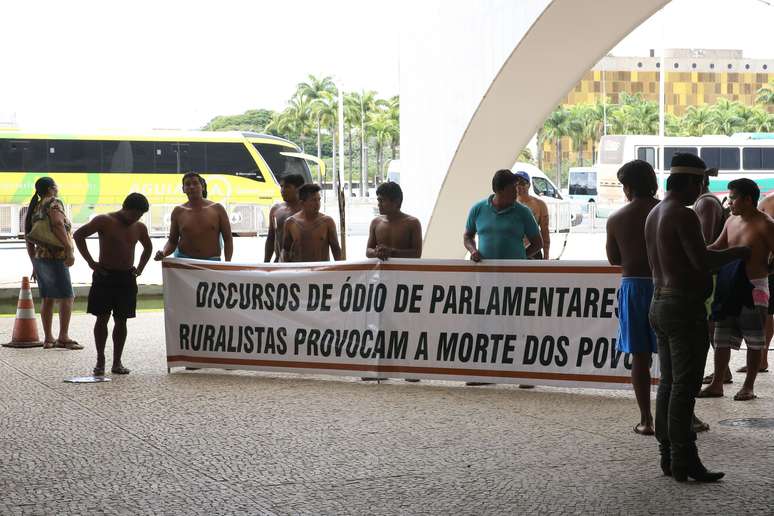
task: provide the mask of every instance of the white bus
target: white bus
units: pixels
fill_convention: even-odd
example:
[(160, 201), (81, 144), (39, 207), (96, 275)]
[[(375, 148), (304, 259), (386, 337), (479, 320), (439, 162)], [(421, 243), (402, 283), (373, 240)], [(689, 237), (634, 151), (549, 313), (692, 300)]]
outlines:
[(661, 149), (661, 138), (654, 135), (610, 135), (601, 137), (597, 165), (599, 202), (620, 205), (626, 201), (616, 174), (618, 170), (624, 163), (636, 159), (641, 159), (650, 163), (658, 174), (669, 171), (669, 165), (674, 154), (684, 152), (697, 154), (704, 160), (708, 168), (718, 168), (719, 175), (710, 179), (710, 190), (720, 197), (726, 195), (728, 182), (737, 178), (746, 177), (756, 181), (761, 191), (762, 197), (774, 189), (774, 133), (740, 133), (732, 136), (712, 135), (697, 137), (663, 137), (663, 157)]

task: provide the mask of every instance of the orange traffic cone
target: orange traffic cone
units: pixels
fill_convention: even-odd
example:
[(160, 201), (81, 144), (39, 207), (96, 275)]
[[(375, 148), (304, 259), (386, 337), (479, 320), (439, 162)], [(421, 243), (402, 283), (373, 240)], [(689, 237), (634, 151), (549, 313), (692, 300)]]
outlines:
[(12, 342), (3, 345), (4, 347), (23, 348), (38, 347), (43, 345), (39, 337), (32, 295), (30, 287), (29, 278), (25, 276), (22, 279), (22, 285), (17, 306), (17, 312), (12, 335)]

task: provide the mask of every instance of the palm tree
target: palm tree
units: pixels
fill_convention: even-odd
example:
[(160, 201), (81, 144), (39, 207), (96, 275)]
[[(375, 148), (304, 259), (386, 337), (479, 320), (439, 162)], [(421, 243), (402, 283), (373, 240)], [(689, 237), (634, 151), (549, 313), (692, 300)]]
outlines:
[(591, 143), (591, 159), (593, 164), (596, 157), (596, 144), (604, 133), (604, 126), (607, 116), (607, 111), (609, 111), (608, 103), (602, 103), (599, 99), (593, 104), (589, 105), (587, 113), (587, 119), (585, 130), (585, 139)]
[[(312, 107), (319, 129), (320, 125), (324, 127), (329, 131), (331, 138), (332, 171), (335, 184), (339, 176), (338, 177), (336, 166), (336, 153), (337, 155), (336, 144), (337, 140), (336, 136), (337, 132), (338, 110), (338, 99), (337, 94), (329, 92), (323, 92), (320, 97), (315, 100)], [(319, 144), (319, 135), (318, 137), (318, 146)]]
[(750, 115), (746, 122), (746, 126), (743, 131), (750, 132), (770, 132), (774, 131), (774, 116), (767, 112), (766, 109), (760, 106), (756, 106), (749, 110), (750, 111)]
[(741, 108), (740, 104), (721, 98), (710, 108), (710, 114), (709, 125), (714, 134), (724, 134), (728, 136), (743, 129), (744, 127), (744, 120), (740, 115)]
[(349, 169), (348, 179), (350, 195), (353, 195), (352, 183), (354, 167), (353, 129), (360, 126), (360, 105), (359, 96), (350, 92), (344, 93), (344, 120), (348, 137), (347, 139), (348, 143)]
[(561, 142), (562, 138), (569, 135), (570, 129), (570, 116), (568, 110), (562, 106), (558, 106), (549, 116), (545, 121), (543, 127), (545, 138), (554, 140), (556, 155), (556, 161), (557, 187), (561, 189), (561, 168), (562, 153)]
[(387, 100), (388, 111), (389, 117), (392, 123), (392, 137), (390, 141), (391, 153), (391, 159), (397, 159), (397, 148), (399, 145), (400, 129), (400, 105), (399, 96), (396, 95)]
[[(318, 78), (311, 74), (307, 76), (308, 82), (302, 82), (297, 85), (296, 92), (294, 97), (298, 98), (305, 99), (311, 103), (323, 99), (324, 94), (331, 94), (336, 95), (338, 91), (330, 76)], [(316, 124), (317, 140), (317, 157), (321, 159), (321, 122), (318, 115), (315, 120)]]
[(569, 113), (568, 132), (572, 140), (572, 144), (577, 153), (576, 165), (583, 166), (583, 146), (585, 142), (586, 127), (588, 116), (588, 104), (575, 104), (568, 109)]
[(298, 140), (303, 151), (304, 149), (306, 136), (309, 134), (313, 118), (312, 107), (310, 101), (303, 97), (293, 97), (288, 102), (288, 106), (280, 113), (275, 116), (267, 127), (268, 130), (275, 131), (281, 135), (293, 140)]
[(769, 82), (768, 84), (762, 87), (757, 90), (756, 102), (760, 104), (766, 105), (770, 105), (774, 104), (774, 82)]
[(687, 133), (688, 136), (702, 136), (706, 134), (711, 134), (710, 109), (706, 104), (699, 106), (689, 106), (686, 111), (681, 120), (682, 132)]
[(377, 172), (375, 175), (375, 181), (383, 182), (383, 171), (382, 169), (384, 144), (388, 145), (392, 143), (398, 132), (397, 126), (389, 111), (384, 110), (381, 110), (370, 113), (369, 117), (369, 127), (374, 138), (376, 149)]
[(368, 160), (366, 144), (367, 135), (366, 126), (369, 114), (374, 111), (385, 105), (386, 101), (377, 98), (375, 91), (370, 90), (359, 93), (353, 91), (352, 95), (360, 109), (360, 115), (359, 119), (360, 123), (361, 151), (361, 180), (360, 191), (362, 196), (367, 196), (368, 178)]

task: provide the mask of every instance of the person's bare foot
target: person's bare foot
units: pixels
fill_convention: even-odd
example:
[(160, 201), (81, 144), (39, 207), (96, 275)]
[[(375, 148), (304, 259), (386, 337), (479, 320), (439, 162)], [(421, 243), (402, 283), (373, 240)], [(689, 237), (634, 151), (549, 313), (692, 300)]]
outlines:
[(651, 436), (655, 434), (652, 424), (641, 423), (634, 426), (633, 429), (634, 433), (645, 436)]
[[(768, 372), (768, 365), (767, 363), (765, 364), (760, 364), (758, 372)], [(747, 367), (746, 365), (737, 369), (737, 372), (744, 373), (748, 372), (747, 371)]]
[(714, 389), (711, 387), (707, 387), (702, 389), (696, 397), (699, 398), (719, 398), (724, 396), (722, 388), (718, 389)]
[(733, 397), (734, 401), (749, 401), (757, 398), (757, 397), (752, 390), (745, 389), (743, 388)]
[(111, 372), (114, 374), (125, 375), (130, 373), (130, 370), (122, 365), (121, 363), (117, 364), (114, 364), (111, 369)]

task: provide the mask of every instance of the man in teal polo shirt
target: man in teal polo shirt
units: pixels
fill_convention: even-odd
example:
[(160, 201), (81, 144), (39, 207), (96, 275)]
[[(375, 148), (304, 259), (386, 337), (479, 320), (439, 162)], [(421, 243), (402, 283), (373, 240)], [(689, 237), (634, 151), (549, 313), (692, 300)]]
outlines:
[[(525, 259), (534, 255), (541, 250), (543, 244), (540, 230), (530, 209), (516, 202), (516, 175), (509, 170), (503, 169), (496, 172), (492, 180), (493, 195), (477, 203), (470, 209), (464, 235), (464, 246), (469, 251), (472, 260), (477, 262), (483, 259)], [(529, 240), (529, 245), (525, 250), (524, 243), (525, 236)], [(478, 246), (475, 238), (478, 234)]]

